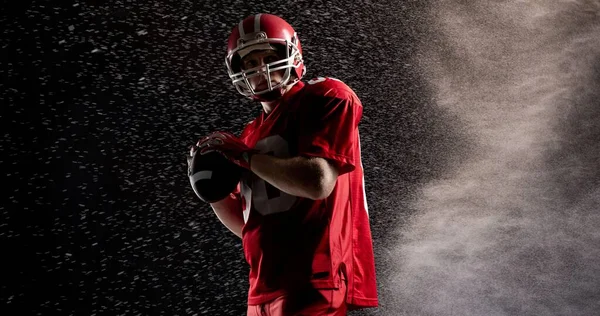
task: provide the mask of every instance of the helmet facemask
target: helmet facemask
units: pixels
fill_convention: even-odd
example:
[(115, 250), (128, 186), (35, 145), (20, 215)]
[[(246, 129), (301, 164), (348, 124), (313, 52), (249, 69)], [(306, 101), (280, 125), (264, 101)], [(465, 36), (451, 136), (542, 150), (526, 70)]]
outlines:
[[(226, 58), (226, 64), (229, 76), (234, 86), (239, 93), (249, 98), (264, 101), (271, 101), (281, 96), (286, 88), (293, 85), (299, 81), (298, 76), (292, 76), (292, 70), (302, 66), (303, 61), (299, 50), (296, 44), (297, 40), (296, 34), (292, 37), (292, 41), (274, 38), (267, 38), (264, 32), (250, 33), (246, 37), (239, 40), (237, 48), (231, 51)], [(241, 69), (241, 65), (240, 50), (247, 48), (253, 45), (266, 43), (274, 47), (280, 47), (283, 49), (276, 49), (279, 56), (283, 58), (267, 64), (249, 69)], [(268, 85), (266, 89), (255, 91), (248, 80), (257, 76), (265, 76)], [(272, 85), (271, 78), (271, 73), (275, 72), (285, 70), (282, 79), (279, 83)]]

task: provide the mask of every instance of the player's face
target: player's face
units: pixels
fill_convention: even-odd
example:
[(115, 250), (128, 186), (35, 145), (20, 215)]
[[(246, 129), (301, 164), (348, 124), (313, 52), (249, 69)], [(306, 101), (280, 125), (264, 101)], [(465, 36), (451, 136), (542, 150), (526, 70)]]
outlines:
[[(282, 59), (275, 50), (258, 50), (250, 53), (244, 57), (241, 61), (241, 67), (245, 70), (265, 65), (276, 61)], [(268, 76), (266, 72), (262, 75), (256, 76), (249, 79), (250, 84), (254, 90), (263, 90), (268, 88), (267, 80)], [(285, 70), (280, 70), (275, 72), (271, 72), (270, 77), (272, 86), (276, 85), (282, 81)]]

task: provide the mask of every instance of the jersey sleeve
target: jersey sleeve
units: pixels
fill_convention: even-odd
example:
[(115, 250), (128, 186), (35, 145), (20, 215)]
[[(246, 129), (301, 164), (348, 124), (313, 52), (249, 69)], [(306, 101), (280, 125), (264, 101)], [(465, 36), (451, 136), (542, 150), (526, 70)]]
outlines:
[(354, 153), (358, 139), (358, 124), (362, 115), (362, 106), (359, 100), (348, 93), (338, 94), (314, 97), (302, 107), (306, 110), (299, 121), (298, 155), (324, 158), (335, 164), (339, 171), (339, 175), (355, 170)]

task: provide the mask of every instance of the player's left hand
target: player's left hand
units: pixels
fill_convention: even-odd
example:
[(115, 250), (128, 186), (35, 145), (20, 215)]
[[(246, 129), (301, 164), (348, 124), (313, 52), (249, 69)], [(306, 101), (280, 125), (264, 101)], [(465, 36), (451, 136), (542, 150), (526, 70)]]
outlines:
[(250, 160), (252, 155), (259, 152), (258, 151), (249, 147), (233, 134), (225, 132), (214, 132), (200, 140), (196, 145), (201, 155), (214, 151), (218, 152), (229, 160), (237, 165), (250, 170)]

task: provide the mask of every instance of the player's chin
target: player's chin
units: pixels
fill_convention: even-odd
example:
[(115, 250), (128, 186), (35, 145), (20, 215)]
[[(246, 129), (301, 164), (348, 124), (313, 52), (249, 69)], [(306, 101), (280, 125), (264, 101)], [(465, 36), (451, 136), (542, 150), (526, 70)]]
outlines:
[(268, 89), (268, 86), (265, 82), (265, 84), (260, 84), (255, 87), (254, 88), (255, 91), (263, 91)]
[[(255, 86), (254, 89), (256, 91), (261, 91), (268, 90), (269, 87), (267, 82), (262, 82)], [(272, 81), (271, 83), (271, 87), (274, 87), (280, 83), (276, 81)]]

